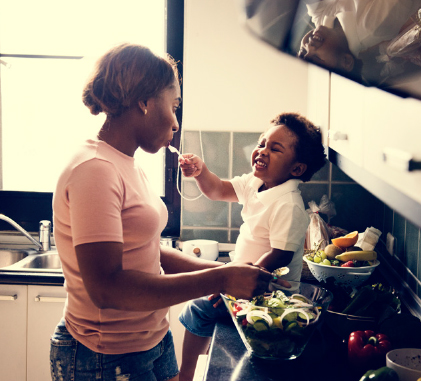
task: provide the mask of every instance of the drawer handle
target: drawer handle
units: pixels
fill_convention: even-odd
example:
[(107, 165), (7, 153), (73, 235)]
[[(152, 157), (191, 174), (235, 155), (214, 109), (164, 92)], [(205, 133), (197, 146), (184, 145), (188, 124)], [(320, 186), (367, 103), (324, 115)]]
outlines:
[(13, 295), (0, 295), (0, 301), (13, 301), (17, 299), (18, 298), (17, 294)]
[(404, 171), (413, 171), (421, 169), (421, 162), (414, 160), (411, 154), (405, 151), (393, 148), (386, 147), (383, 151), (383, 161), (387, 164), (396, 169)]
[(341, 141), (348, 140), (348, 135), (345, 133), (339, 131), (331, 130), (329, 132), (329, 137), (331, 137), (334, 141), (343, 140)]
[(35, 298), (35, 302), (39, 302), (54, 303), (62, 303), (66, 301), (66, 298), (64, 297), (53, 297), (43, 296), (37, 295)]

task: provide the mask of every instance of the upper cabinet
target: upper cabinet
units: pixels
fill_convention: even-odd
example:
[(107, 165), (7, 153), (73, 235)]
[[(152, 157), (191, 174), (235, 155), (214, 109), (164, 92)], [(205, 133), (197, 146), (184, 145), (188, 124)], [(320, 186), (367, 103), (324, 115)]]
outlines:
[(363, 162), (363, 127), (364, 103), (364, 92), (365, 88), (357, 83), (335, 74), (331, 75), (330, 109), (329, 146), (357, 165), (362, 166)]
[(364, 88), (364, 94), (363, 141), (364, 149), (363, 156), (364, 160), (363, 167), (369, 172), (379, 177), (408, 197), (421, 204), (421, 101), (410, 98), (403, 98), (372, 88)]
[(421, 227), (421, 101), (411, 98), (403, 98), (375, 88), (366, 87), (333, 73), (329, 73), (318, 68), (318, 70), (310, 69), (308, 102), (309, 106), (308, 117), (317, 124), (321, 124), (325, 137), (327, 130), (329, 159), (336, 164), (347, 174), (390, 207), (417, 225)]
[(329, 104), (330, 84), (330, 72), (316, 66), (308, 66), (308, 98), (307, 105), (308, 103), (307, 115), (312, 122), (321, 129), (324, 147), (328, 145), (329, 110), (330, 106)]

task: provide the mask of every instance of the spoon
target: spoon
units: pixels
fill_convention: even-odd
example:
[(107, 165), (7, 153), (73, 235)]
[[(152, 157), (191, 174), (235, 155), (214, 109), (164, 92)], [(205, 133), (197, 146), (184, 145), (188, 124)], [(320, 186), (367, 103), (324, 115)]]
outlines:
[(175, 153), (179, 156), (181, 155), (179, 151), (179, 150), (174, 147), (170, 145), (169, 144), (168, 149), (171, 151), (169, 152)]

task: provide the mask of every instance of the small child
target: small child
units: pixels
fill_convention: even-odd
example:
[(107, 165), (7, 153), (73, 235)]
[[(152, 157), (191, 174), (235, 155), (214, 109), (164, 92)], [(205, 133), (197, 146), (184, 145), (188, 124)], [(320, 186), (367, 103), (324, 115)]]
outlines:
[[(283, 113), (271, 121), (271, 127), (260, 136), (258, 143), (251, 156), (252, 172), (229, 180), (222, 180), (212, 173), (198, 156), (191, 154), (183, 154), (179, 159), (183, 174), (187, 177), (194, 177), (202, 193), (211, 200), (238, 202), (243, 205), (242, 214), (243, 222), (236, 244), (234, 261), (250, 262), (271, 272), (278, 268), (288, 266), (290, 271), (281, 279), (299, 281), (301, 276), (304, 242), (309, 220), (298, 186), (301, 182), (309, 180), (325, 163), (325, 155), (320, 132), (310, 121), (297, 113)], [(192, 380), (198, 355), (206, 353), (215, 324), (219, 317), (228, 315), (225, 306), (221, 304), (216, 295), (190, 301), (180, 315), (180, 321), (186, 328), (183, 346), (183, 355), (180, 373), (180, 381)]]

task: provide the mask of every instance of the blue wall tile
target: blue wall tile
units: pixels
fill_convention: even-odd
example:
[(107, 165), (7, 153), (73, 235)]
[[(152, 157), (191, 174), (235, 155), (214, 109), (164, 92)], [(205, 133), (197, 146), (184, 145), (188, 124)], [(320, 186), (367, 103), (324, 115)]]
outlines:
[(251, 170), (251, 154), (253, 150), (256, 146), (261, 133), (241, 133), (233, 132), (233, 153), (232, 176), (239, 176), (245, 173), (249, 173)]

